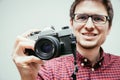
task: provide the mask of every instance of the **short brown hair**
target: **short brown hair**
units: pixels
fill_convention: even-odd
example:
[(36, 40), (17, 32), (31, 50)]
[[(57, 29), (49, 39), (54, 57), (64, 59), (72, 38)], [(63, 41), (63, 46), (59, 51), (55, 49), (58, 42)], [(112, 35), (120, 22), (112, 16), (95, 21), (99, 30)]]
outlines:
[[(114, 14), (112, 5), (110, 0), (99, 0), (101, 3), (102, 1), (102, 3), (105, 7), (107, 11), (108, 15), (110, 19), (109, 22), (109, 26), (113, 25), (112, 24), (113, 16)], [(73, 20), (74, 17), (73, 17), (76, 6), (82, 1), (85, 1), (83, 0), (75, 0), (71, 6), (70, 11), (70, 18)]]

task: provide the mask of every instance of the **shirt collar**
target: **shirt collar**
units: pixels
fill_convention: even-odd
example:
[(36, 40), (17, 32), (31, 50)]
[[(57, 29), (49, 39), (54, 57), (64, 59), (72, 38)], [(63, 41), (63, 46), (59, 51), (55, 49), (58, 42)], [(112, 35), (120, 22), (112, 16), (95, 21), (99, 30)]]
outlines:
[(104, 59), (105, 54), (102, 48), (100, 48), (100, 57), (98, 61), (96, 61), (96, 63), (93, 67), (91, 64), (90, 60), (87, 59), (87, 58), (83, 56), (77, 51), (76, 55), (77, 63), (80, 63), (82, 65), (80, 66), (87, 67), (91, 67), (95, 69), (99, 68), (102, 64)]

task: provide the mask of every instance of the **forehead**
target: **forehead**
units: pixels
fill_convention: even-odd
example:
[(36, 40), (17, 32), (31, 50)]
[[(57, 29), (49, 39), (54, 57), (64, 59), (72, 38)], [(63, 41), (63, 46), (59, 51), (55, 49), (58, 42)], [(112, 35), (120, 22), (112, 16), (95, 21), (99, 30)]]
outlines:
[(76, 6), (75, 13), (83, 13), (94, 14), (107, 15), (107, 12), (105, 7), (102, 3), (102, 2), (95, 0), (84, 0), (82, 1)]

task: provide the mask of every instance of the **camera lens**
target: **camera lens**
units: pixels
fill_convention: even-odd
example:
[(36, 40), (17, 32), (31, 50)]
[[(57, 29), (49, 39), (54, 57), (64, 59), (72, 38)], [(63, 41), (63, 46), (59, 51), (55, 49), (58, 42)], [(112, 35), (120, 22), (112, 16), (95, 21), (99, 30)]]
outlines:
[(52, 44), (48, 43), (43, 43), (40, 47), (41, 51), (45, 53), (49, 53), (52, 52), (53, 48)]
[(46, 60), (48, 60), (59, 55), (58, 52), (59, 54), (60, 48), (60, 44), (57, 38), (56, 38), (52, 36), (44, 36), (40, 37), (36, 42), (35, 45), (35, 55), (41, 59)]

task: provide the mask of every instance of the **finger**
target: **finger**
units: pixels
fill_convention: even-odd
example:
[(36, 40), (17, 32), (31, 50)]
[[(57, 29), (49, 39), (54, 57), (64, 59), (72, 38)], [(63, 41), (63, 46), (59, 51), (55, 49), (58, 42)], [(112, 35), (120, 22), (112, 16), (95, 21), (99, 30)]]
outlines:
[(25, 42), (29, 42), (34, 43), (36, 41), (32, 40), (28, 39), (30, 38), (25, 38), (21, 36), (17, 36), (16, 41), (15, 39), (14, 49), (19, 43), (20, 42), (24, 41)]
[(37, 57), (33, 56), (27, 56), (26, 59), (26, 63), (32, 63), (30, 62), (35, 63), (43, 64), (43, 61)]
[(34, 43), (36, 43), (32, 41), (31, 43), (31, 41), (27, 42), (25, 41), (21, 41), (23, 42), (19, 42), (16, 47), (14, 51), (15, 54), (20, 56), (24, 56), (25, 54), (25, 49), (30, 49), (34, 50)]
[(14, 47), (16, 47), (17, 44), (21, 41), (26, 41), (31, 39), (27, 38), (27, 36), (28, 38), (30, 34), (37, 31), (40, 31), (40, 29), (32, 29), (28, 31), (27, 31), (21, 35), (17, 36), (17, 38), (16, 38)]
[(18, 57), (14, 58), (14, 61), (17, 66), (19, 66), (24, 67), (22, 66), (26, 67), (24, 66), (29, 66), (29, 64), (34, 63), (39, 64), (43, 64), (43, 61), (38, 58), (34, 56), (27, 56), (23, 57)]
[(12, 55), (11, 54), (12, 58), (13, 58), (17, 56), (26, 56), (24, 53), (26, 48), (34, 50), (33, 48), (35, 43), (35, 41), (30, 40), (22, 38), (24, 37), (19, 37), (19, 38), (15, 43), (13, 50)]

